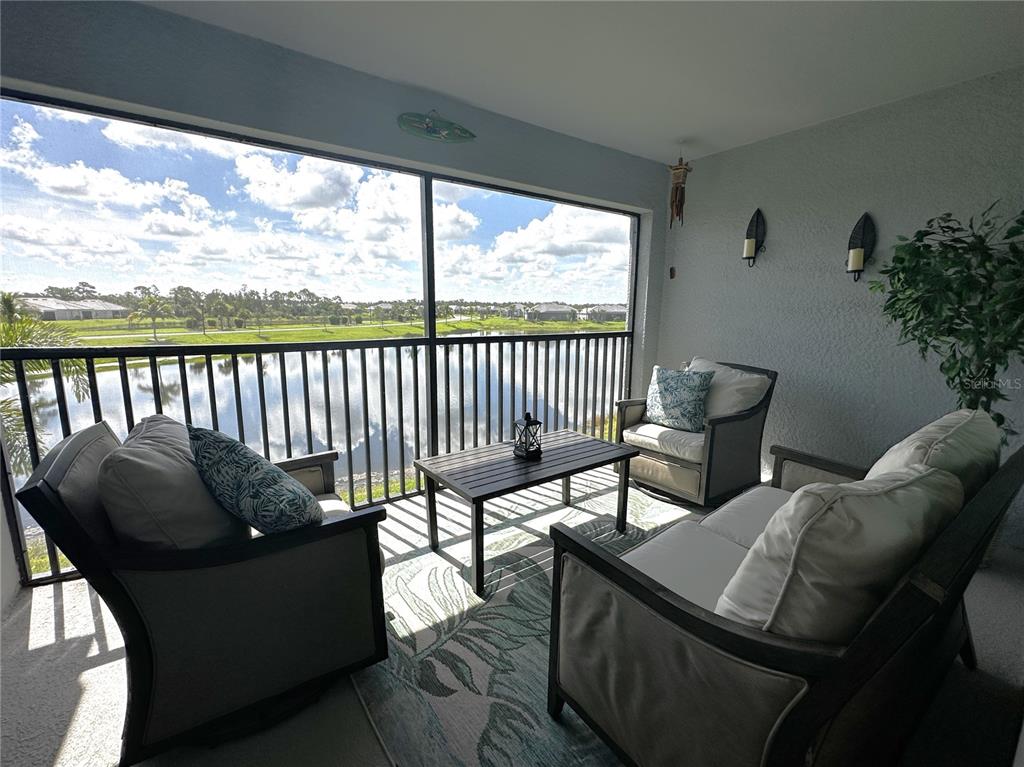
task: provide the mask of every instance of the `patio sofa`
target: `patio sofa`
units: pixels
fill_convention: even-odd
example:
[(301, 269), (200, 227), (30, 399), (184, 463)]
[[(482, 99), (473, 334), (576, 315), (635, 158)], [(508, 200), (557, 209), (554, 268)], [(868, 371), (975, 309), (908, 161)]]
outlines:
[(640, 456), (630, 461), (630, 476), (633, 481), (662, 495), (713, 507), (761, 481), (761, 445), (763, 432), (777, 377), (776, 371), (733, 363), (720, 363), (693, 357), (686, 370), (714, 371), (706, 401), (706, 413), (703, 432), (689, 432), (645, 422), (646, 399), (640, 398), (617, 401), (617, 441), (639, 449)]
[(317, 495), (326, 516), (322, 524), (238, 540), (224, 545), (195, 548), (134, 548), (119, 541), (100, 498), (98, 476), (102, 460), (121, 444), (106, 423), (101, 422), (68, 436), (45, 456), (16, 497), (108, 605), (125, 639), (128, 693), (120, 764), (131, 765), (178, 744), (215, 742), (266, 726), (313, 700), (339, 675), (387, 658), (382, 587), (382, 561), (376, 525), (386, 517), (382, 507), (352, 513), (333, 492), (335, 451), (282, 461), (278, 465)]
[[(772, 484), (756, 487), (698, 521), (680, 520), (618, 558), (564, 525), (553, 525), (554, 555), (548, 710), (557, 719), (566, 702), (630, 765), (846, 767), (893, 764), (946, 669), (958, 654), (970, 668), (976, 663), (962, 596), (1008, 506), (1024, 482), (1024, 447), (998, 468), (999, 432), (986, 414), (961, 410), (936, 421), (890, 449), (869, 471), (776, 446)], [(798, 517), (808, 504), (817, 505), (813, 516)]]

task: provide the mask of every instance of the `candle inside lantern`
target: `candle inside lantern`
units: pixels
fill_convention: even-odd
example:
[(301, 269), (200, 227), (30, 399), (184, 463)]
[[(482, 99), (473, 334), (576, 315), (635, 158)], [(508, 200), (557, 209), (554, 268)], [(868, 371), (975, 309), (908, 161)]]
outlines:
[(755, 251), (756, 243), (754, 239), (745, 239), (743, 250), (743, 259), (751, 259), (755, 258)]
[(863, 248), (855, 248), (849, 250), (848, 257), (848, 263), (847, 272), (859, 272), (863, 271), (864, 265), (864, 258), (865, 252)]

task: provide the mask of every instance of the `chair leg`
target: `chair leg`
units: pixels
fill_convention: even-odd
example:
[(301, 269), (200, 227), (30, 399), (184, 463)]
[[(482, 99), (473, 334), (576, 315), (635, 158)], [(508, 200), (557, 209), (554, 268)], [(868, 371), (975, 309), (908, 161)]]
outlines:
[(964, 641), (959, 651), (960, 657), (965, 667), (971, 670), (977, 670), (977, 657), (973, 637), (968, 619), (965, 606), (963, 606), (963, 617), (966, 633)]
[(547, 709), (550, 717), (556, 721), (560, 719), (565, 702), (558, 694), (553, 685), (549, 685), (547, 704)]

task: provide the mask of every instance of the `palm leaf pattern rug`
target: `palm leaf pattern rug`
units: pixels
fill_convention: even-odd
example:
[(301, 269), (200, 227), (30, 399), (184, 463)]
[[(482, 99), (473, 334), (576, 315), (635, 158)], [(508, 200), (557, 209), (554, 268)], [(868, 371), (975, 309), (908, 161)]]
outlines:
[(573, 479), (574, 502), (572, 507), (561, 506), (558, 482), (489, 502), (485, 509), (485, 601), (475, 595), (466, 580), (470, 553), (468, 507), (451, 495), (439, 493), (439, 516), (442, 527), (440, 552), (430, 552), (425, 539), (412, 533), (414, 525), (391, 511), (381, 533), (386, 552), (391, 531), (413, 545), (407, 552), (389, 557), (383, 578), (388, 623), (389, 659), (353, 675), (384, 740), (401, 767), (428, 766), (475, 767), (619, 764), (613, 753), (567, 708), (558, 724), (547, 717), (546, 702), (552, 551), (547, 531), (554, 522), (564, 522), (619, 554), (689, 513), (685, 509), (650, 498), (633, 489), (629, 496), (629, 530), (625, 536), (613, 531), (617, 476), (609, 470), (597, 470)]

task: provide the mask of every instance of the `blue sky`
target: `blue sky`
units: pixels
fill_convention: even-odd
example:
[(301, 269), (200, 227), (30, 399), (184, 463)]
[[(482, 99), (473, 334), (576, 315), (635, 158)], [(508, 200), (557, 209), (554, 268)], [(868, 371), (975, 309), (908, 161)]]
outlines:
[[(120, 292), (144, 283), (165, 291), (179, 284), (196, 288), (308, 290), (349, 300), (406, 299), (421, 296), (419, 186), (417, 177), (158, 128), (4, 100), (0, 102), (0, 250), (4, 290), (30, 292), (87, 281), (103, 292)], [(628, 288), (629, 217), (460, 185), (435, 183), (436, 280), (439, 299), (625, 302)]]

